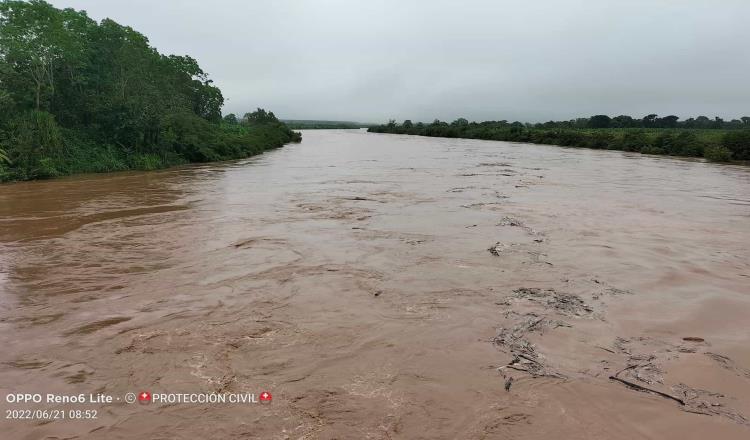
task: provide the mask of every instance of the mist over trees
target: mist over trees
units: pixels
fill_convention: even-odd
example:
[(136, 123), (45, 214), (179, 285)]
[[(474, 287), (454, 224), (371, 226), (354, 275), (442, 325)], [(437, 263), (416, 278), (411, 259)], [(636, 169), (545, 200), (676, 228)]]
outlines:
[[(193, 57), (160, 54), (143, 34), (107, 18), (98, 23), (81, 11), (56, 8), (41, 0), (22, 1), (4, 0), (0, 2), (0, 180), (42, 178), (77, 172), (108, 171), (133, 168), (150, 169), (185, 162), (221, 160), (242, 157), (282, 145), (298, 137), (272, 115), (260, 109), (239, 120), (232, 114), (222, 119), (223, 95)], [(240, 126), (226, 130), (225, 123)]]

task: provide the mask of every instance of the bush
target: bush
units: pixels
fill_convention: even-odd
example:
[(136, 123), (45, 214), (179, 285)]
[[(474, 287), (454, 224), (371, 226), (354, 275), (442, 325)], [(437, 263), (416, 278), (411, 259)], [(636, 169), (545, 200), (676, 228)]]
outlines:
[(614, 135), (608, 132), (604, 132), (596, 131), (590, 135), (588, 147), (596, 149), (611, 149), (610, 145), (614, 143)]
[[(580, 124), (576, 121), (527, 125), (516, 122), (512, 123), (505, 121), (488, 121), (459, 126), (458, 124), (449, 125), (437, 120), (430, 124), (415, 124), (405, 133), (425, 136), (444, 137), (454, 137), (543, 144), (600, 149), (609, 149), (650, 154), (709, 158), (716, 161), (741, 160), (750, 160), (750, 130), (735, 129), (724, 131), (675, 128), (665, 129), (634, 129), (630, 128), (588, 129), (586, 124)], [(403, 133), (402, 127), (394, 124), (392, 127), (388, 125), (372, 126), (367, 131), (381, 133)]]
[(134, 169), (143, 170), (154, 170), (162, 168), (165, 166), (164, 163), (160, 157), (154, 154), (139, 154), (131, 157), (129, 161), (130, 163), (130, 168)]
[(750, 130), (739, 130), (726, 133), (722, 140), (722, 146), (732, 153), (733, 160), (750, 160)]
[(677, 137), (675, 141), (675, 146), (677, 147), (674, 153), (676, 155), (699, 157), (703, 156), (705, 146), (703, 142), (699, 141), (694, 132), (681, 132)]
[(643, 149), (649, 145), (649, 140), (646, 134), (642, 131), (627, 131), (624, 135), (621, 141), (621, 149), (625, 151), (634, 152), (639, 152)]
[(17, 173), (28, 178), (40, 178), (53, 177), (60, 174), (55, 165), (56, 159), (60, 158), (63, 152), (63, 135), (52, 114), (41, 111), (30, 111), (21, 114), (9, 122), (4, 141), (9, 161)]
[(727, 162), (731, 160), (732, 156), (732, 152), (725, 147), (721, 146), (711, 146), (704, 149), (704, 157), (709, 160), (715, 162)]
[(11, 175), (7, 166), (11, 163), (7, 155), (4, 150), (0, 149), (0, 183), (11, 179)]

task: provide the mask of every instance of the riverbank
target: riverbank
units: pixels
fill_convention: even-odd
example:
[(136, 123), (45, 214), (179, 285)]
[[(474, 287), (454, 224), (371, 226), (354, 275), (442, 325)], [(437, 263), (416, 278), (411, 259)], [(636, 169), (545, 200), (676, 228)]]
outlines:
[(437, 121), (430, 124), (414, 124), (410, 122), (402, 124), (391, 123), (368, 128), (369, 132), (416, 135), (431, 137), (461, 138), (518, 142), (583, 148), (616, 150), (656, 155), (665, 155), (687, 157), (702, 157), (715, 162), (750, 161), (750, 130), (734, 129), (735, 130), (674, 128), (605, 128), (577, 129), (528, 127), (519, 123), (512, 124), (491, 122), (473, 123), (446, 123)]
[(131, 170), (157, 170), (190, 163), (218, 162), (250, 157), (287, 144), (301, 141), (301, 133), (290, 130), (285, 124), (277, 122), (251, 125), (210, 124), (195, 118), (177, 128), (168, 144), (157, 148), (129, 149), (85, 139), (71, 130), (60, 130), (58, 137), (60, 148), (53, 154), (19, 160), (0, 161), (0, 182), (46, 179), (78, 174), (113, 172)]

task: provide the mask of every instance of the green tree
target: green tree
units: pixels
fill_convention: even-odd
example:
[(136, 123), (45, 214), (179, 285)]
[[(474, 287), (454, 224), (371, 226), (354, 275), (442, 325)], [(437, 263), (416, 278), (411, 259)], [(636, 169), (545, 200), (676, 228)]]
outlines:
[(189, 56), (178, 56), (172, 55), (167, 58), (176, 72), (177, 80), (180, 81), (179, 85), (188, 96), (190, 96), (193, 112), (207, 120), (217, 122), (221, 120), (221, 107), (223, 106), (224, 100), (220, 90), (216, 87), (212, 85), (213, 81), (209, 79), (207, 74), (201, 69), (196, 60)]
[(594, 115), (589, 120), (589, 127), (597, 129), (600, 128), (609, 128), (611, 120), (609, 116), (605, 115)]
[(658, 119), (658, 125), (662, 128), (675, 128), (679, 119), (679, 117), (672, 115), (666, 117)]
[(628, 128), (636, 126), (634, 119), (632, 117), (624, 115), (620, 115), (615, 117), (611, 121), (611, 126), (617, 128)]
[(57, 10), (45, 2), (33, 0), (28, 2), (18, 1), (5, 1), (0, 3), (0, 47), (4, 61), (12, 66), (14, 71), (20, 78), (15, 82), (25, 88), (32, 88), (34, 99), (34, 109), (41, 110), (42, 102), (46, 95), (54, 93), (54, 68), (63, 56), (60, 43), (63, 32), (62, 24)]
[(3, 167), (0, 179), (24, 179), (84, 171), (107, 171), (132, 167), (149, 169), (187, 161), (217, 160), (243, 157), (299, 139), (299, 135), (280, 123), (273, 113), (261, 110), (246, 115), (246, 125), (222, 124), (223, 95), (193, 57), (185, 55), (163, 55), (150, 45), (148, 38), (131, 28), (106, 18), (98, 24), (82, 11), (55, 8), (41, 0), (0, 0), (0, 145), (3, 149), (3, 163), (10, 158), (10, 165)]
[(648, 114), (650, 115), (645, 116), (642, 120), (643, 127), (648, 128), (650, 128), (655, 127), (658, 114)]
[(256, 125), (277, 123), (279, 122), (273, 112), (269, 112), (259, 107), (256, 111), (250, 113), (246, 113), (243, 118), (243, 122), (248, 125)]

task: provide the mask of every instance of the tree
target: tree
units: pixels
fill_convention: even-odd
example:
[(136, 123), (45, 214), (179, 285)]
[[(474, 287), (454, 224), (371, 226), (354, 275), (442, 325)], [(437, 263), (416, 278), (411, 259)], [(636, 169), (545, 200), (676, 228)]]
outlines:
[(27, 83), (33, 87), (34, 105), (36, 110), (41, 109), (43, 96), (54, 91), (54, 71), (55, 65), (62, 56), (60, 45), (62, 30), (62, 24), (56, 9), (43, 1), (33, 0), (29, 2), (15, 1), (7, 1), (0, 3), (0, 46), (4, 60), (11, 65), (16, 73), (31, 81)]
[(214, 160), (244, 157), (298, 139), (298, 135), (281, 124), (272, 112), (261, 110), (246, 115), (249, 127), (238, 128), (220, 124), (224, 97), (195, 59), (187, 55), (163, 55), (150, 45), (148, 38), (131, 28), (106, 18), (98, 24), (82, 11), (55, 8), (41, 0), (0, 0), (0, 145), (4, 150), (0, 161), (11, 160), (11, 165), (3, 168), (0, 179), (23, 179), (83, 171), (103, 171), (133, 167), (151, 168), (191, 160)]
[(234, 113), (230, 113), (223, 117), (223, 121), (226, 123), (234, 125), (238, 124), (238, 119)]
[(611, 120), (609, 116), (605, 115), (594, 115), (589, 120), (589, 128), (609, 128)]
[(402, 127), (406, 129), (409, 129), (413, 127), (413, 124), (411, 120), (407, 119), (402, 123)]
[(273, 123), (278, 123), (279, 121), (272, 112), (268, 112), (262, 108), (258, 108), (255, 112), (250, 113), (246, 113), (243, 118), (243, 122), (248, 125), (257, 125)]
[(657, 114), (649, 114), (642, 119), (643, 126), (646, 128), (651, 128), (655, 127), (656, 124)]
[(218, 122), (221, 118), (221, 107), (223, 106), (224, 100), (220, 90), (212, 85), (213, 81), (209, 79), (207, 74), (202, 70), (195, 59), (189, 56), (182, 56), (170, 55), (167, 59), (176, 72), (179, 84), (191, 99), (192, 106), (195, 113), (207, 120), (214, 122)]
[(695, 124), (696, 128), (706, 129), (711, 128), (711, 121), (708, 117), (704, 116), (698, 116), (695, 120)]
[(3, 72), (3, 64), (0, 60), (0, 128), (7, 121), (10, 119), (15, 110), (16, 105), (15, 101), (11, 95), (10, 91), (4, 89)]
[(674, 128), (677, 126), (677, 122), (679, 119), (679, 117), (672, 115), (666, 117), (658, 119), (658, 125), (662, 128)]
[(744, 128), (744, 125), (742, 121), (737, 119), (733, 119), (728, 122), (725, 122), (723, 128), (728, 129), (739, 129)]
[(635, 127), (635, 122), (633, 118), (629, 116), (625, 115), (621, 115), (614, 117), (611, 121), (611, 126), (617, 128), (624, 128)]

